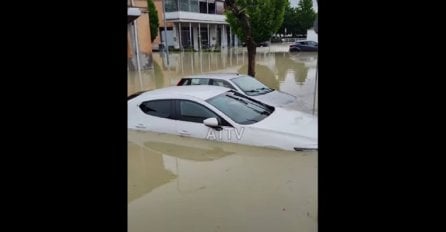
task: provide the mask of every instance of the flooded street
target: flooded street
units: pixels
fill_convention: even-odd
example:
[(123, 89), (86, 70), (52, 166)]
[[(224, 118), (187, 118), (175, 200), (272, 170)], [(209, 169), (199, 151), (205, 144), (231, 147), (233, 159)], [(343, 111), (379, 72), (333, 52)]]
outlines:
[[(222, 231), (238, 232), (245, 231), (295, 231), (304, 232), (317, 231), (317, 184), (318, 151), (294, 152), (217, 142), (157, 133), (128, 130), (128, 232), (166, 231), (170, 232), (183, 231), (205, 232)], [(188, 75), (217, 72), (247, 73), (247, 53), (245, 47), (227, 51), (203, 53), (184, 52), (170, 53), (168, 66), (166, 56), (153, 52), (153, 70), (128, 72), (128, 95), (143, 90), (148, 90), (176, 85), (181, 77)], [(293, 109), (317, 115), (317, 106), (315, 99), (317, 53), (289, 53), (287, 45), (273, 45), (270, 47), (258, 48), (256, 60), (256, 78), (269, 87), (297, 96), (298, 100)]]
[[(143, 90), (147, 90), (176, 85), (182, 76), (207, 73), (241, 73), (246, 74), (248, 67), (247, 53), (246, 48), (236, 48), (220, 52), (169, 52), (169, 65), (167, 65), (167, 57), (157, 52), (153, 52), (153, 64), (154, 68), (150, 70), (136, 71), (128, 72), (128, 95)], [(315, 106), (315, 89), (317, 58), (317, 52), (288, 52), (288, 44), (257, 48), (256, 65), (256, 78), (269, 87), (297, 96), (298, 100), (294, 109), (308, 113), (317, 115), (317, 103)]]

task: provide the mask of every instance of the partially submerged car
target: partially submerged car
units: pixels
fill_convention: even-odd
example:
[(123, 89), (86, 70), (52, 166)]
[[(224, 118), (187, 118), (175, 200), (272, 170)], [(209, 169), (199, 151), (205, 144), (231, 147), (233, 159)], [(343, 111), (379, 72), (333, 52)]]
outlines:
[(291, 106), (297, 99), (296, 97), (290, 94), (277, 90), (270, 88), (251, 76), (238, 74), (239, 73), (212, 73), (214, 74), (193, 75), (184, 77), (178, 82), (177, 86), (192, 85), (211, 85), (220, 86), (232, 89), (244, 94), (250, 97), (263, 102), (270, 105), (275, 106), (284, 107)]
[(151, 131), (210, 140), (294, 151), (317, 150), (318, 146), (317, 137), (317, 117), (297, 111), (271, 106), (224, 87), (212, 86), (175, 86), (134, 94), (128, 98), (128, 129)]
[(289, 50), (290, 52), (297, 51), (297, 52), (304, 51), (318, 51), (318, 42), (307, 40), (300, 40), (302, 41), (297, 41), (292, 44), (289, 46)]

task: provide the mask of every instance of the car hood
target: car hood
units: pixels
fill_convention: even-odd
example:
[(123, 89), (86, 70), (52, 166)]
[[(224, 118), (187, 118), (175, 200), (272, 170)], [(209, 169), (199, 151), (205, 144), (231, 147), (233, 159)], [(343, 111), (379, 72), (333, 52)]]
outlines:
[(292, 95), (276, 90), (273, 91), (266, 94), (256, 96), (252, 96), (250, 97), (270, 105), (282, 107), (290, 104), (296, 101), (296, 97)]
[(268, 117), (259, 122), (252, 124), (253, 129), (254, 128), (276, 132), (289, 135), (298, 138), (296, 141), (296, 147), (300, 148), (311, 149), (318, 149), (318, 121), (317, 116), (313, 116), (313, 115), (294, 110), (276, 107), (275, 111)]

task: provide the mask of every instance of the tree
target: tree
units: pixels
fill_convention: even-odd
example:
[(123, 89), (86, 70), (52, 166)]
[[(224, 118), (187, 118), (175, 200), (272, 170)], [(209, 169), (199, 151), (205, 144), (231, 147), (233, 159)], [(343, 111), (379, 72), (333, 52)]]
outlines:
[[(292, 36), (296, 36), (298, 34), (302, 34), (302, 28), (301, 30), (300, 25), (298, 22), (298, 18), (296, 8), (291, 7), (290, 2), (288, 1), (285, 8), (284, 19), (279, 31), (280, 32), (284, 34), (292, 34)], [(286, 33), (285, 31), (286, 28)]]
[(285, 35), (291, 32), (290, 29), (293, 28), (291, 24), (292, 24), (292, 20), (289, 20), (293, 13), (293, 9), (290, 5), (290, 3), (288, 0), (287, 3), (285, 5), (284, 15), (284, 19), (280, 28), (279, 27), (279, 32)]
[(226, 13), (226, 20), (230, 25), (232, 29), (239, 38), (246, 43), (248, 54), (248, 75), (255, 77), (255, 64), (256, 48), (257, 44), (270, 39), (274, 33), (276, 33), (282, 24), (284, 16), (285, 7), (287, 0), (225, 0)]
[(304, 35), (306, 32), (309, 28), (313, 27), (316, 17), (316, 14), (313, 8), (313, 5), (312, 0), (300, 0), (298, 4), (298, 6), (296, 10), (298, 22), (300, 26), (300, 28), (304, 31)]
[(153, 0), (147, 0), (148, 6), (149, 16), (150, 26), (150, 30), (151, 42), (153, 42), (157, 36), (158, 34), (159, 23), (158, 14), (154, 3)]

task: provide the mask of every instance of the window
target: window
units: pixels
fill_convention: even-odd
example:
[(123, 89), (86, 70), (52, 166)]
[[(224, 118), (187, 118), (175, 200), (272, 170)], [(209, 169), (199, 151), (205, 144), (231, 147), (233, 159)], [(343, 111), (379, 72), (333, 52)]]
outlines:
[(203, 120), (214, 117), (215, 118), (219, 118), (217, 115), (205, 107), (197, 103), (196, 103), (189, 101), (181, 100), (180, 103), (180, 119), (184, 121), (203, 123)]
[(165, 7), (166, 12), (171, 12), (178, 11), (178, 7), (177, 2), (176, 0), (165, 0), (165, 5), (166, 9)]
[(224, 13), (224, 2), (218, 1), (216, 3), (216, 14), (223, 15)]
[(233, 83), (239, 87), (246, 95), (251, 96), (255, 96), (265, 94), (270, 92), (274, 90), (272, 89), (271, 89), (265, 85), (254, 78), (253, 78), (249, 76), (242, 76), (235, 78), (231, 79)]
[(191, 80), (191, 85), (208, 85), (209, 83), (209, 79), (205, 78), (195, 78)]
[(181, 79), (177, 85), (180, 86), (187, 85), (191, 85), (191, 79)]
[(155, 100), (153, 101), (147, 101), (140, 104), (139, 106), (142, 111), (147, 114), (150, 115), (163, 118), (171, 118), (173, 114), (172, 115), (171, 108), (172, 100)]
[(209, 3), (208, 6), (208, 14), (215, 14), (215, 3)]
[(190, 101), (184, 100), (180, 100), (180, 120), (185, 121), (200, 123), (203, 123), (204, 120), (208, 118), (212, 118), (212, 117), (216, 118), (221, 126), (228, 126), (232, 127), (232, 125), (209, 109), (201, 104)]
[(226, 81), (225, 80), (213, 79), (212, 84), (212, 85), (225, 87), (228, 88), (236, 90), (233, 86)]
[(207, 7), (206, 2), (199, 2), (199, 13), (208, 13), (207, 11)]
[(226, 92), (207, 100), (207, 102), (214, 106), (233, 120), (238, 123), (243, 125), (252, 124), (260, 121), (267, 117), (274, 111), (274, 107), (265, 104), (254, 100), (247, 97), (237, 92), (231, 90), (231, 91)]

